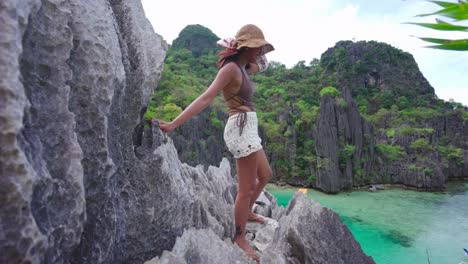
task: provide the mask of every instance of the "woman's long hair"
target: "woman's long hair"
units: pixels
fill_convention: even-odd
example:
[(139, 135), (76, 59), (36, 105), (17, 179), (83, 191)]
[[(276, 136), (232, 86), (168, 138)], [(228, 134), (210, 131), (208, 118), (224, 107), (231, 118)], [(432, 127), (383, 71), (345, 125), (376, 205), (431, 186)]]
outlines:
[(228, 63), (228, 62), (235, 61), (242, 52), (243, 52), (244, 48), (242, 48), (239, 50), (235, 49), (225, 48), (225, 49), (219, 52), (218, 55), (219, 57), (217, 65), (218, 69), (221, 69), (224, 65)]

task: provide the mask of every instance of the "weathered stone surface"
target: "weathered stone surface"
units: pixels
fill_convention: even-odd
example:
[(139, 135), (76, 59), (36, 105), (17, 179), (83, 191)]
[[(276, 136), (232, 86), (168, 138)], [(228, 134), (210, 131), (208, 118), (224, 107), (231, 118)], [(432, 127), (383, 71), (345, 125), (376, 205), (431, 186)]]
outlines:
[[(450, 158), (452, 159), (447, 160), (448, 165), (445, 169), (442, 165), (441, 168), (444, 174), (448, 176), (449, 179), (453, 179), (467, 177), (468, 173), (468, 121), (464, 119), (461, 111), (455, 111), (444, 114), (440, 117), (430, 120), (427, 125), (430, 127), (434, 128), (433, 141), (436, 144), (440, 142), (459, 148), (463, 149), (462, 159)], [(465, 107), (464, 111), (468, 111), (468, 107)]]
[[(302, 194), (296, 193), (279, 221), (267, 217), (264, 224), (249, 222), (246, 227), (246, 237), (252, 247), (261, 258), (261, 263), (273, 264), (280, 263), (375, 263), (372, 259), (364, 254), (348, 229), (341, 221), (338, 215), (329, 209), (325, 208)], [(164, 251), (161, 256), (148, 260), (145, 264), (186, 263), (256, 263), (251, 260), (235, 245), (227, 238), (220, 237), (210, 229), (203, 229), (197, 230), (190, 228), (180, 237), (176, 241), (174, 247), (171, 251)]]
[(276, 198), (271, 194), (265, 191), (260, 194), (252, 208), (253, 212), (257, 214), (265, 216), (271, 218), (272, 216), (272, 212), (276, 209), (278, 208), (278, 204)]
[[(327, 94), (322, 97), (320, 108), (320, 114), (317, 129), (317, 138), (316, 151), (318, 159), (318, 175), (315, 187), (329, 193), (337, 193), (343, 189), (347, 189), (364, 184), (368, 182), (365, 176), (372, 168), (374, 157), (374, 146), (373, 131), (371, 125), (360, 115), (356, 104), (352, 98), (349, 89), (345, 88), (341, 88), (341, 97), (333, 98)], [(349, 156), (344, 154), (343, 149), (350, 146), (355, 150)], [(336, 102), (341, 99), (341, 103)], [(365, 160), (364, 164), (361, 160)]]
[(219, 237), (210, 229), (201, 229), (197, 230), (192, 228), (185, 232), (181, 237), (177, 238), (177, 240), (172, 251), (164, 251), (160, 258), (155, 258), (149, 261), (145, 262), (145, 264), (169, 264), (207, 263), (220, 263), (239, 264), (250, 263), (254, 264), (255, 262), (247, 257), (239, 247), (228, 240), (224, 241)]
[[(390, 161), (384, 162), (379, 160), (378, 165), (378, 170), (374, 173), (378, 173), (381, 178), (385, 179), (385, 181), (396, 184), (401, 184), (423, 190), (432, 191), (440, 191), (444, 189), (447, 178), (447, 174), (443, 173), (443, 163), (439, 156), (435, 147), (432, 151), (425, 151), (425, 153), (418, 153), (418, 152), (411, 148), (411, 144), (420, 137), (428, 139), (428, 142), (434, 142), (435, 140), (434, 135), (427, 134), (419, 136), (417, 135), (399, 135), (394, 137), (392, 141), (395, 146), (400, 146), (408, 154), (395, 161)], [(420, 158), (422, 154), (424, 155), (424, 158)], [(398, 134), (398, 128), (395, 133)]]
[(293, 198), (288, 205), (286, 214), (281, 217), (279, 221), (279, 227), (276, 232), (272, 243), (262, 254), (261, 263), (366, 263), (375, 263), (371, 257), (365, 255), (357, 241), (353, 237), (349, 230), (341, 221), (338, 215), (331, 210), (323, 207), (300, 192), (296, 192)]
[[(434, 128), (425, 130), (418, 128), (420, 132), (412, 134), (399, 133), (400, 129), (408, 128), (406, 124), (395, 129), (395, 135), (390, 138), (384, 133), (374, 133), (372, 125), (361, 116), (349, 90), (344, 86), (339, 97), (333, 98), (328, 95), (322, 96), (320, 115), (317, 128), (317, 138), (316, 151), (318, 159), (318, 177), (314, 186), (326, 192), (335, 193), (345, 189), (373, 184), (383, 183), (400, 184), (428, 191), (439, 191), (444, 189), (447, 178), (463, 178), (466, 165), (462, 160), (467, 158), (462, 152), (462, 157), (449, 159), (442, 157), (437, 145), (442, 141), (444, 145), (465, 149), (464, 142), (467, 142), (467, 136), (461, 133), (465, 127), (461, 112), (447, 113), (429, 120), (422, 128)], [(403, 155), (393, 160), (386, 158), (387, 153), (376, 153), (375, 141), (401, 148)], [(422, 153), (412, 147), (412, 143), (421, 138), (425, 139), (431, 145), (431, 149)], [(350, 156), (345, 153), (346, 147), (352, 147), (353, 151)]]
[[(137, 261), (142, 252), (154, 254), (150, 240), (156, 235), (150, 226), (137, 226), (140, 220), (144, 223), (147, 219), (138, 217), (143, 213), (134, 206), (144, 205), (153, 197), (145, 192), (151, 185), (141, 180), (143, 167), (133, 168), (139, 165), (134, 150), (138, 142), (137, 134), (143, 114), (159, 78), (165, 53), (166, 45), (160, 36), (156, 35), (146, 18), (140, 2), (111, 1), (97, 3), (94, 7), (87, 5), (80, 13), (85, 21), (98, 21), (84, 25), (77, 23), (76, 27), (84, 31), (84, 37), (75, 39), (75, 53), (78, 69), (81, 61), (77, 58), (88, 58), (83, 60), (84, 65), (102, 66), (102, 73), (97, 75), (91, 85), (86, 85), (86, 79), (93, 79), (93, 74), (86, 78), (82, 78), (72, 82), (72, 86), (76, 88), (74, 109), (77, 116), (84, 115), (83, 119), (77, 121), (82, 129), (78, 130), (79, 136), (84, 143), (82, 147), (86, 154), (83, 164), (90, 169), (85, 179), (88, 218), (81, 243), (75, 251), (74, 262), (100, 262), (109, 263), (118, 261), (131, 262)], [(104, 40), (109, 30), (115, 32), (115, 36), (109, 41)], [(100, 64), (89, 57), (101, 55)], [(100, 16), (107, 17), (108, 23), (99, 22)], [(143, 239), (135, 241), (135, 235), (140, 235)], [(101, 85), (112, 89), (98, 89)], [(96, 34), (87, 34), (88, 30)], [(95, 97), (96, 92), (101, 96)], [(109, 104), (105, 99), (110, 98)], [(113, 66), (114, 61), (119, 64)], [(111, 51), (118, 50), (116, 54)]]
[(250, 245), (256, 250), (260, 253), (266, 250), (266, 249), (273, 241), (275, 233), (279, 226), (278, 222), (276, 220), (269, 218), (265, 218), (265, 222), (262, 224), (254, 222), (248, 222), (246, 226), (246, 233), (247, 233), (246, 237), (249, 237), (249, 234), (251, 234), (251, 241), (249, 241)]
[[(467, 148), (468, 136), (466, 129), (467, 122), (463, 120), (462, 111), (449, 111), (427, 120), (421, 120), (420, 131), (411, 133), (399, 133), (399, 131), (406, 128), (406, 124), (395, 129), (395, 136), (389, 138), (384, 134), (377, 135), (379, 141), (386, 142), (391, 141), (392, 145), (400, 147), (408, 154), (393, 161), (385, 160), (384, 155), (378, 156), (374, 174), (379, 175), (376, 182), (384, 182), (402, 184), (423, 190), (432, 191), (439, 191), (444, 190), (446, 182), (450, 179), (462, 179), (467, 173), (467, 166), (464, 160), (468, 159), (466, 151)], [(411, 144), (419, 139), (424, 139), (431, 146), (423, 151), (414, 149)], [(451, 157), (444, 156), (440, 150), (440, 146), (444, 146), (459, 150), (459, 156), (455, 157), (452, 152)]]
[(330, 95), (325, 95), (322, 99), (321, 103), (320, 114), (317, 130), (318, 135), (316, 147), (317, 161), (318, 166), (317, 187), (326, 192), (336, 193), (343, 188), (343, 182), (340, 170), (339, 171), (338, 148), (338, 129), (334, 104), (333, 99)]
[(119, 229), (126, 231), (125, 242), (122, 246), (128, 247), (134, 254), (118, 258), (138, 263), (160, 254), (174, 245), (177, 237), (182, 235), (185, 230), (191, 227), (200, 228), (210, 228), (220, 237), (231, 237), (234, 231), (233, 214), (233, 205), (236, 192), (235, 182), (231, 175), (229, 163), (225, 158), (218, 168), (211, 166), (204, 172), (203, 166), (192, 167), (179, 161), (175, 147), (171, 139), (155, 127), (144, 129), (140, 146), (137, 146), (135, 150), (137, 158), (127, 175), (125, 184), (121, 191), (121, 198), (126, 206), (122, 209), (129, 218), (128, 222), (123, 222)]
[[(128, 230), (119, 228), (119, 223), (132, 223), (132, 216), (120, 214), (122, 205), (117, 180), (122, 173), (135, 155), (132, 137), (159, 78), (166, 44), (153, 30), (145, 17), (140, 2), (99, 1), (84, 3), (76, 1), (44, 0), (40, 1), (2, 1), (0, 8), (2, 44), (0, 48), (1, 85), (1, 172), (1, 216), (0, 247), (2, 252), (0, 262), (5, 263), (29, 262), (38, 263), (90, 262), (95, 263), (123, 261), (127, 255), (138, 254), (145, 247), (130, 249), (125, 247)], [(125, 254), (119, 255), (122, 248), (126, 248)], [(138, 199), (144, 199), (144, 193), (140, 193)]]
[[(72, 37), (67, 25), (70, 15), (66, 10), (67, 4), (60, 2), (47, 2), (41, 5), (40, 1), (2, 1), (0, 5), (0, 33), (2, 45), (0, 45), (0, 155), (1, 159), (0, 220), (2, 224), (0, 228), (0, 262), (5, 263), (35, 262), (59, 262), (68, 257), (80, 238), (85, 218), (85, 206), (83, 182), (83, 169), (80, 163), (82, 155), (74, 129), (74, 120), (73, 115), (66, 106), (69, 102), (68, 94), (71, 88), (65, 83), (71, 78), (71, 72), (67, 64), (67, 55), (72, 47)], [(49, 39), (52, 34), (56, 38)]]
[(21, 71), (26, 94), (31, 104), (30, 108), (26, 110), (23, 122), (24, 127), (19, 140), (37, 176), (33, 189), (31, 205), (34, 218), (43, 234), (48, 237), (48, 247), (44, 257), (44, 262), (61, 262), (69, 258), (77, 243), (79, 243), (85, 219), (85, 208), (82, 159), (83, 155), (75, 130), (75, 117), (68, 107), (71, 103), (70, 93), (72, 88), (69, 83), (73, 77), (73, 72), (69, 65), (70, 54), (73, 48), (73, 33), (70, 27), (73, 15), (72, 11), (73, 7), (71, 3), (66, 1), (44, 1), (37, 13), (32, 14), (27, 29), (23, 38), (23, 53), (21, 59)]

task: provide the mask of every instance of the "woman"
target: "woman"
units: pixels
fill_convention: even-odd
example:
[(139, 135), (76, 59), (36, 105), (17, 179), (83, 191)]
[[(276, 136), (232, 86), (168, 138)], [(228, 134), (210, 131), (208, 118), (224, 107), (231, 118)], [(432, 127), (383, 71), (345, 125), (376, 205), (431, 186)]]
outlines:
[(242, 27), (236, 35), (235, 39), (222, 40), (217, 43), (226, 48), (219, 53), (218, 67), (219, 71), (215, 79), (205, 92), (195, 100), (172, 122), (166, 122), (159, 120), (160, 128), (164, 133), (169, 133), (208, 106), (219, 92), (223, 90), (223, 95), (229, 110), (229, 116), (224, 133), (224, 141), (236, 160), (236, 165), (238, 180), (238, 190), (234, 208), (236, 231), (233, 241), (250, 257), (258, 262), (259, 258), (245, 239), (245, 228), (247, 220), (263, 223), (264, 219), (252, 212), (252, 206), (271, 177), (272, 172), (264, 151), (261, 145), (261, 140), (258, 134), (258, 123), (253, 102), (254, 86), (248, 74), (264, 70), (267, 64), (264, 54), (273, 50), (273, 46), (266, 41), (262, 32), (257, 26), (249, 24)]

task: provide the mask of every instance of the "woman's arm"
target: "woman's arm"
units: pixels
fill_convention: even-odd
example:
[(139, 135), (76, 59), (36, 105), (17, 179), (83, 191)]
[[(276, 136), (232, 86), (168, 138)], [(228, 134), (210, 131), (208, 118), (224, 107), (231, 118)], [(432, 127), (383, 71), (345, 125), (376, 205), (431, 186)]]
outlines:
[(193, 116), (197, 114), (210, 105), (213, 100), (216, 96), (218, 92), (228, 85), (233, 79), (238, 70), (236, 64), (230, 63), (220, 69), (215, 79), (208, 88), (205, 92), (198, 97), (180, 114), (171, 122), (167, 122), (160, 120), (158, 120), (160, 124), (160, 129), (164, 132), (168, 133), (172, 131), (179, 126), (184, 123), (188, 120)]

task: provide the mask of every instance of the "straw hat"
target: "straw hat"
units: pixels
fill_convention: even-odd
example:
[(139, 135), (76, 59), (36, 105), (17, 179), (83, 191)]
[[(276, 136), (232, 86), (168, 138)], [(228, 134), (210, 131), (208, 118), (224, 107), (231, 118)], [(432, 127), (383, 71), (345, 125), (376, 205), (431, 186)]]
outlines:
[(237, 45), (236, 49), (238, 50), (244, 47), (256, 48), (263, 47), (259, 55), (262, 55), (274, 50), (273, 46), (265, 40), (263, 33), (260, 28), (252, 24), (247, 24), (242, 27), (237, 33), (235, 37), (236, 41), (237, 41)]

